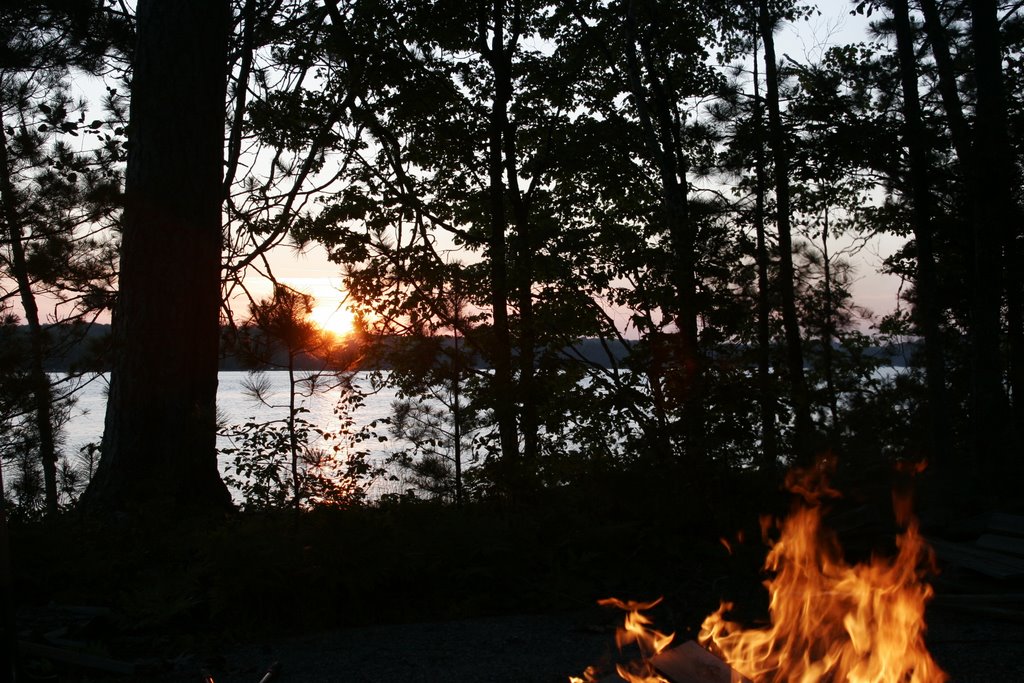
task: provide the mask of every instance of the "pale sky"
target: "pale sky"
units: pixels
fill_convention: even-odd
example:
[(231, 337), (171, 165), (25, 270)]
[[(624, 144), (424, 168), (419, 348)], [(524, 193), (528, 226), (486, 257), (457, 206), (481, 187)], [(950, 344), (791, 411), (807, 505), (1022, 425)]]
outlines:
[[(822, 15), (808, 21), (782, 27), (776, 37), (778, 54), (787, 54), (799, 61), (816, 61), (827, 46), (863, 40), (867, 21), (862, 17), (849, 16), (850, 3), (845, 0), (819, 0)], [(277, 279), (293, 287), (314, 295), (324, 307), (337, 306), (344, 295), (340, 290), (341, 274), (339, 267), (327, 260), (323, 248), (315, 246), (300, 252), (286, 247), (275, 249), (269, 257)], [(903, 240), (887, 237), (878, 239), (859, 257), (854, 295), (856, 302), (878, 314), (890, 312), (895, 306), (899, 282), (897, 278), (881, 275), (877, 272), (883, 259), (894, 251)], [(256, 296), (269, 294), (270, 285), (250, 279), (246, 281)], [(238, 316), (244, 316), (246, 307), (243, 303), (235, 306)]]
[[(851, 3), (846, 0), (819, 0), (820, 15), (809, 20), (783, 26), (776, 37), (778, 53), (789, 55), (798, 61), (818, 61), (824, 50), (831, 46), (864, 40), (867, 21), (863, 16), (850, 16)], [(883, 260), (897, 250), (904, 239), (885, 235), (872, 241), (855, 262), (856, 276), (853, 292), (856, 303), (881, 317), (895, 309), (900, 285), (899, 278), (878, 273)], [(275, 252), (271, 260), (278, 278), (299, 289), (305, 288), (320, 300), (336, 304), (343, 294), (331, 295), (340, 285), (340, 269), (327, 261), (323, 248), (315, 247), (299, 254), (290, 249), (282, 249)], [(866, 322), (860, 327), (869, 332), (870, 322)]]

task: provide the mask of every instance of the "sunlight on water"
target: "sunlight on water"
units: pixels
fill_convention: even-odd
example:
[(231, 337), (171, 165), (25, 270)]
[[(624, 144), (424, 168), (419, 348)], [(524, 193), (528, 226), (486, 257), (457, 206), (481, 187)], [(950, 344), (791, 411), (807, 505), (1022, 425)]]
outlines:
[[(286, 372), (270, 372), (265, 374), (272, 386), (268, 398), (274, 408), (259, 404), (244, 390), (244, 382), (249, 373), (242, 371), (223, 371), (219, 373), (218, 410), (222, 424), (231, 425), (253, 420), (260, 422), (283, 418), (287, 414), (288, 394), (288, 379)], [(106, 376), (93, 382), (82, 389), (64, 431), (64, 452), (72, 456), (88, 443), (98, 443), (102, 436), (107, 387)], [(305, 417), (312, 423), (330, 430), (337, 419), (333, 413), (341, 390), (335, 389), (307, 398), (301, 398), (300, 403), (310, 411)], [(366, 397), (365, 405), (353, 415), (358, 427), (389, 416), (391, 412), (391, 404), (395, 397), (393, 389), (386, 389)], [(400, 445), (389, 441), (373, 448), (372, 456), (382, 462)], [(369, 373), (357, 373), (355, 382), (358, 387), (370, 391)], [(228, 438), (218, 437), (218, 449), (229, 446)], [(230, 462), (230, 459), (221, 455), (222, 472)], [(381, 435), (387, 435), (387, 425), (381, 425), (378, 430)]]

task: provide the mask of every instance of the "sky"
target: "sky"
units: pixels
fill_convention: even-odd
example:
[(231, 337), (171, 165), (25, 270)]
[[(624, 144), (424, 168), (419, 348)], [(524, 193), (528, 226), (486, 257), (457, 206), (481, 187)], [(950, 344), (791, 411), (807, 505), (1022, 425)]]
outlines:
[[(329, 315), (343, 306), (342, 276), (338, 266), (329, 262), (322, 247), (314, 246), (300, 251), (286, 245), (274, 250), (268, 258), (278, 281), (314, 296), (320, 305), (316, 313), (317, 319), (327, 325), (329, 316), (335, 324), (345, 318), (345, 312)], [(817, 61), (828, 46), (864, 40), (867, 23), (865, 18), (850, 16), (851, 3), (846, 0), (819, 0), (820, 15), (809, 20), (782, 26), (776, 37), (779, 55), (786, 54), (801, 62)], [(903, 240), (893, 237), (875, 239), (855, 260), (856, 276), (853, 293), (857, 304), (879, 315), (891, 312), (896, 305), (900, 281), (895, 277), (878, 273), (883, 260), (899, 247)], [(252, 278), (245, 282), (255, 296), (267, 296), (271, 290), (270, 283)], [(244, 316), (247, 305), (237, 300), (234, 305), (237, 314)], [(88, 97), (92, 88), (86, 85), (81, 93)], [(861, 329), (869, 332), (870, 322), (862, 322)]]
[[(828, 47), (863, 40), (866, 34), (867, 22), (864, 17), (849, 15), (853, 4), (845, 0), (818, 0), (821, 15), (808, 20), (782, 26), (776, 37), (777, 50), (780, 55), (786, 54), (801, 62), (817, 62)], [(327, 260), (323, 248), (315, 247), (302, 252), (287, 248), (276, 250), (270, 259), (276, 276), (287, 284), (314, 295), (323, 305), (337, 307), (345, 296), (341, 289), (341, 274), (339, 268)], [(893, 311), (897, 304), (900, 278), (879, 273), (883, 260), (894, 253), (905, 241), (901, 238), (887, 236), (872, 240), (854, 260), (855, 272), (853, 295), (856, 304), (874, 313), (876, 319)], [(867, 319), (858, 325), (862, 331), (869, 333), (872, 321)], [(620, 314), (619, 319), (623, 321), (627, 317)]]
[[(786, 54), (801, 62), (817, 62), (828, 47), (859, 42), (867, 39), (868, 21), (864, 16), (851, 16), (850, 12), (855, 3), (846, 0), (816, 0), (821, 14), (807, 21), (783, 26), (776, 38), (776, 49), (780, 56)], [(878, 318), (893, 311), (897, 305), (901, 281), (899, 277), (883, 274), (879, 272), (886, 257), (891, 256), (905, 243), (905, 239), (893, 236), (882, 236), (871, 241), (854, 262), (856, 269), (853, 297), (857, 304), (875, 313)], [(869, 331), (870, 324), (861, 324), (862, 331)]]

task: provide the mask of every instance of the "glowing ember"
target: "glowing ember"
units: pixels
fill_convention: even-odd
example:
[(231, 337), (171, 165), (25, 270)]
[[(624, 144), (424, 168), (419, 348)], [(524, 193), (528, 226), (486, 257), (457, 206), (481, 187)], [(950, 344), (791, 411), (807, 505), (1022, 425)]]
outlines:
[[(893, 558), (874, 557), (866, 564), (847, 565), (835, 534), (822, 526), (820, 498), (839, 495), (828, 487), (825, 466), (818, 466), (807, 472), (793, 472), (787, 479), (787, 487), (802, 498), (790, 516), (779, 525), (780, 538), (772, 545), (764, 566), (773, 576), (765, 582), (770, 598), (770, 627), (750, 630), (724, 618), (733, 605), (725, 603), (704, 621), (699, 638), (700, 643), (722, 656), (736, 671), (759, 683), (815, 683), (825, 681), (856, 683), (940, 683), (948, 679), (924, 647), (924, 611), (933, 589), (923, 580), (926, 573), (934, 570), (932, 553), (919, 534), (917, 521), (911, 515), (908, 501), (894, 496), (897, 520), (905, 530), (896, 538), (897, 552)], [(764, 519), (761, 526), (767, 532), (774, 525)]]

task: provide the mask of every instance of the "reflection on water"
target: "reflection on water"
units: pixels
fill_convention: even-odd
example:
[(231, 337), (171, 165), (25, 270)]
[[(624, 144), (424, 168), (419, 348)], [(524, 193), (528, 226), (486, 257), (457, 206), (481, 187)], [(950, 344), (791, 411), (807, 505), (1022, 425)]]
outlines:
[[(265, 374), (270, 386), (266, 396), (269, 406), (258, 403), (245, 389), (245, 381), (250, 375), (243, 371), (225, 371), (219, 373), (218, 401), (218, 414), (223, 425), (239, 425), (251, 420), (259, 423), (283, 419), (287, 416), (288, 394), (288, 377), (286, 372), (269, 372)], [(63, 453), (73, 456), (88, 443), (98, 443), (102, 435), (108, 377), (104, 376), (87, 384), (77, 395), (77, 400), (64, 431)], [(353, 430), (391, 416), (391, 405), (395, 398), (395, 391), (389, 387), (371, 394), (370, 372), (355, 373), (353, 384), (359, 389), (367, 392), (363, 406), (353, 414)], [(328, 432), (337, 431), (339, 422), (334, 412), (342, 389), (331, 389), (300, 400), (300, 405), (309, 411), (302, 416), (309, 422)], [(373, 464), (382, 464), (390, 455), (407, 447), (408, 443), (395, 441), (388, 432), (385, 424), (376, 429), (380, 435), (389, 437), (387, 441), (379, 442), (374, 439), (360, 445), (369, 449)], [(900, 373), (911, 372), (909, 368), (880, 367), (874, 372), (879, 379), (888, 379)], [(221, 454), (220, 459), (222, 473), (231, 463), (231, 456)], [(218, 437), (218, 448), (222, 449), (232, 446), (227, 437)], [(382, 482), (371, 488), (371, 497), (385, 492)], [(403, 482), (397, 482), (387, 488), (399, 492), (406, 490)]]
[[(270, 390), (266, 397), (270, 406), (257, 403), (245, 389), (245, 381), (249, 374), (243, 371), (224, 371), (219, 373), (218, 400), (218, 413), (224, 425), (240, 424), (249, 421), (263, 422), (286, 418), (288, 402), (288, 377), (286, 372), (269, 372), (265, 374), (270, 384)], [(104, 376), (84, 387), (77, 395), (77, 400), (64, 431), (64, 452), (70, 455), (75, 454), (88, 443), (98, 443), (102, 436), (108, 377)], [(310, 411), (304, 416), (309, 422), (329, 431), (334, 430), (339, 418), (333, 413), (342, 390), (335, 388), (307, 397), (298, 397), (299, 404)], [(357, 428), (389, 416), (395, 391), (388, 388), (366, 396), (364, 404), (353, 416)], [(373, 447), (373, 456), (384, 460), (397, 446), (389, 441)], [(369, 373), (356, 373), (354, 383), (358, 389), (370, 392)], [(218, 437), (218, 449), (231, 445), (225, 437)], [(230, 462), (230, 458), (221, 454), (222, 471)], [(386, 435), (386, 427), (381, 426), (380, 432)]]

